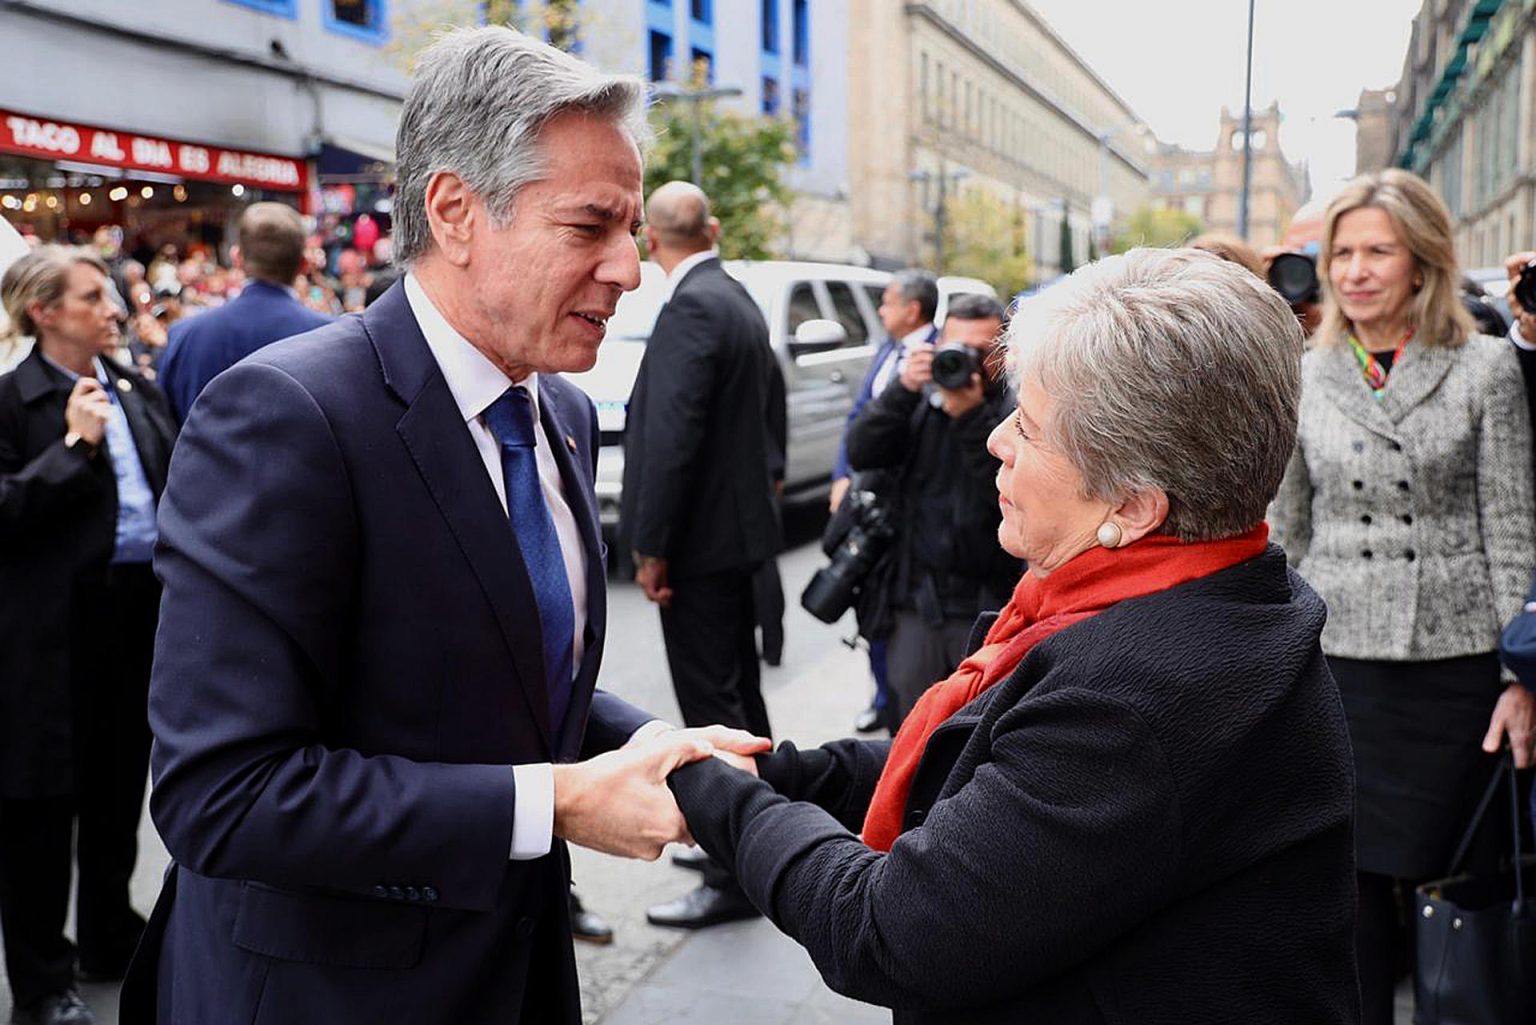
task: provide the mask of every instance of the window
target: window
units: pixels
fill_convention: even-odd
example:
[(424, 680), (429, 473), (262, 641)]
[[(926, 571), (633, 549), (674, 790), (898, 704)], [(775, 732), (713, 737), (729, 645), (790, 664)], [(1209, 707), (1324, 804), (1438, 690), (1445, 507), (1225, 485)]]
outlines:
[(712, 22), (712, 14), (713, 0), (690, 0), (690, 10), (692, 19), (707, 25)]
[(293, 19), (297, 18), (297, 0), (226, 0), (226, 2), (253, 9), (264, 13)]
[(793, 62), (799, 66), (808, 66), (809, 28), (808, 0), (792, 0)]
[(668, 79), (672, 54), (672, 40), (669, 35), (653, 30), (649, 33), (648, 75), (651, 81), (660, 82)]
[(712, 55), (706, 51), (692, 47), (690, 57), (691, 65), (689, 74), (695, 76), (707, 83), (714, 81), (714, 73)]
[(811, 285), (803, 282), (795, 285), (790, 294), (788, 306), (788, 329), (791, 335), (807, 320), (820, 319), (822, 315)]
[(932, 121), (932, 107), (929, 94), (929, 54), (925, 51), (921, 54), (920, 65), (920, 92), (922, 107), (923, 121)]
[(778, 0), (761, 0), (761, 47), (764, 52), (776, 54), (779, 52), (779, 9)]
[(839, 281), (828, 281), (827, 286), (837, 321), (844, 327), (848, 337), (847, 346), (864, 345), (868, 340), (868, 329), (853, 293), (847, 284)]
[(793, 114), (797, 127), (797, 142), (802, 163), (808, 160), (811, 148), (810, 101), (809, 91), (797, 88), (792, 91)]
[(780, 87), (777, 78), (765, 77), (762, 81), (762, 102), (761, 109), (763, 114), (770, 117), (777, 116), (780, 109)]
[(328, 30), (376, 45), (384, 43), (389, 36), (386, 0), (327, 0), (322, 5), (323, 22)]

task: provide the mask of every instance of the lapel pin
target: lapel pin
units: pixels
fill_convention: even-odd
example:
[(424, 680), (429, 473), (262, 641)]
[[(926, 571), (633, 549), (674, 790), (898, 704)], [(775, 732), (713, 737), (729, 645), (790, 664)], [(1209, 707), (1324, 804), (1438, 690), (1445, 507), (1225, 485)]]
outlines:
[(129, 380), (125, 378), (116, 378), (116, 386), (120, 392), (127, 393), (132, 390), (132, 386)]
[(570, 435), (566, 435), (565, 440), (567, 446), (570, 452), (575, 453), (577, 452), (577, 444), (573, 436)]

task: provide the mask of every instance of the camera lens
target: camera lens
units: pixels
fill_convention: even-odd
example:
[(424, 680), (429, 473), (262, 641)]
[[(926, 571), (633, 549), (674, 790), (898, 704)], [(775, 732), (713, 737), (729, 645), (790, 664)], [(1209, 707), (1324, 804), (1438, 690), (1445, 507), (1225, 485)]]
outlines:
[(1532, 262), (1522, 269), (1513, 291), (1514, 297), (1526, 313), (1536, 313), (1536, 262)]
[(1300, 253), (1282, 253), (1272, 260), (1268, 273), (1268, 283), (1291, 305), (1315, 301), (1318, 297), (1319, 285), (1315, 264), (1312, 258)]
[(979, 370), (979, 362), (974, 350), (969, 346), (957, 343), (944, 346), (935, 352), (932, 366), (933, 380), (942, 388), (953, 390), (969, 386), (971, 376)]

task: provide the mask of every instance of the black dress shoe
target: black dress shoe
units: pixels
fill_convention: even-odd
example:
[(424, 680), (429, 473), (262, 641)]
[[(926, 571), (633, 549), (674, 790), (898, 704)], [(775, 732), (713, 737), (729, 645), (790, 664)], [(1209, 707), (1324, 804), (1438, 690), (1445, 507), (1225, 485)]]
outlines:
[(50, 995), (25, 1008), (15, 1008), (11, 1019), (12, 1025), (97, 1025), (96, 1018), (74, 990), (67, 990), (60, 993)]
[(854, 722), (854, 728), (859, 733), (869, 733), (878, 731), (885, 726), (884, 711), (872, 705), (859, 713)]
[(714, 887), (705, 884), (673, 901), (654, 906), (647, 911), (647, 919), (652, 925), (689, 929), (697, 929), (727, 922), (759, 917), (760, 913), (739, 890)]
[(710, 859), (708, 854), (701, 848), (696, 846), (692, 846), (671, 855), (671, 863), (675, 867), (702, 872)]
[(595, 945), (610, 945), (613, 941), (614, 935), (612, 929), (602, 917), (585, 909), (579, 898), (572, 891), (569, 895), (569, 903), (572, 934), (574, 939)]

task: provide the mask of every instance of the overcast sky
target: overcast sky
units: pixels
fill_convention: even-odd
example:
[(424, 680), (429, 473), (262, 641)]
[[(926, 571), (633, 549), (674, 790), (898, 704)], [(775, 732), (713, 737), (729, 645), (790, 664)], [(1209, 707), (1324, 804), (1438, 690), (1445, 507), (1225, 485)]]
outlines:
[[(1236, 0), (1026, 0), (1067, 43), (1144, 119), (1162, 141), (1205, 150), (1215, 145), (1221, 106), (1240, 112), (1243, 99), (1248, 3)], [(1423, 0), (1257, 0), (1255, 16), (1253, 106), (1260, 109), (1277, 99), (1284, 117), (1280, 142), (1288, 159), (1309, 161), (1315, 197), (1327, 197), (1354, 173), (1354, 123), (1332, 117), (1338, 110), (1354, 107), (1361, 88), (1383, 88), (1395, 84), (1401, 72), (1413, 18)]]

